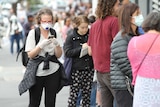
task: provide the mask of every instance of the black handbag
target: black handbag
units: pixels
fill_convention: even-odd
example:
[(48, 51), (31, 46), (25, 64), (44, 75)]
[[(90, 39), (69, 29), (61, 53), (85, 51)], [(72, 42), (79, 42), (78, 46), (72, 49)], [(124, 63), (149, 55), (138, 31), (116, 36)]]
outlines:
[(22, 65), (26, 67), (29, 60), (29, 58), (27, 52), (26, 53), (24, 47), (22, 47), (19, 51), (17, 55), (16, 60), (17, 62), (19, 54), (21, 53), (21, 55)]
[(28, 60), (29, 60), (27, 52), (23, 51), (22, 52), (21, 54), (22, 58), (22, 64), (25, 66), (27, 66)]

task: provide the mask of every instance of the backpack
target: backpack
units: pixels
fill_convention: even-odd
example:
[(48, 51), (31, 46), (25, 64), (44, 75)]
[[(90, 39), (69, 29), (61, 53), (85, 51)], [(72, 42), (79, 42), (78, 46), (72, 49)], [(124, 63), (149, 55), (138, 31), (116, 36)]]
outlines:
[[(21, 54), (22, 60), (22, 64), (23, 66), (27, 66), (27, 64), (29, 60), (27, 52), (25, 52), (25, 45), (26, 41), (25, 41), (23, 46), (19, 51), (17, 54), (17, 56), (16, 60), (17, 62), (20, 52)], [(40, 28), (38, 27), (36, 28), (35, 29), (35, 39), (36, 45), (37, 45), (40, 39)], [(56, 39), (56, 33), (54, 29), (50, 28), (50, 31), (51, 35), (54, 35)]]

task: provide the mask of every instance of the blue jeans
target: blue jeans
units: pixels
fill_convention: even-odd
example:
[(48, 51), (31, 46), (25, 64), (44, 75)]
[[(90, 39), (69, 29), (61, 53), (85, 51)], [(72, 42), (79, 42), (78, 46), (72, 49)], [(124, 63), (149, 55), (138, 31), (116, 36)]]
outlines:
[(15, 53), (14, 52), (14, 48), (13, 50), (14, 46), (14, 41), (16, 41), (17, 48), (16, 52), (18, 52), (20, 49), (20, 41), (21, 35), (19, 34), (13, 34), (15, 35), (11, 35), (10, 40), (11, 44), (10, 49), (11, 54)]
[[(92, 86), (91, 95), (91, 99), (90, 97), (91, 101), (90, 103), (91, 107), (96, 107), (96, 98), (97, 86), (97, 82), (93, 82)], [(82, 95), (81, 97), (81, 92), (80, 90), (78, 96), (77, 100), (76, 107), (80, 107), (81, 99)]]

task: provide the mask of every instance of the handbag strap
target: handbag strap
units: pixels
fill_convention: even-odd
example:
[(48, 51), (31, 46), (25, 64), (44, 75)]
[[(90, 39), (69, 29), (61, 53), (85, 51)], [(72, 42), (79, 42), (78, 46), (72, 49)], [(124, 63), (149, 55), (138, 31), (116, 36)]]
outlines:
[(150, 46), (148, 50), (147, 51), (147, 52), (143, 58), (137, 70), (138, 72), (140, 68), (145, 59), (152, 47), (159, 35), (160, 34), (157, 34)]

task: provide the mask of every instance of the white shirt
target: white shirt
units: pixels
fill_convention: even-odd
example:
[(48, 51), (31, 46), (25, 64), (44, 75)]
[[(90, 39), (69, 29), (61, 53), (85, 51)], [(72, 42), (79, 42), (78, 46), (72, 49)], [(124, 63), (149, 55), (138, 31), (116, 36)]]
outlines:
[[(46, 76), (51, 74), (55, 72), (59, 69), (59, 64), (54, 62), (49, 61), (51, 62), (49, 62), (50, 68), (47, 70), (43, 70), (43, 66), (44, 62), (40, 63), (39, 67), (38, 67), (36, 76)], [(25, 50), (26, 52), (30, 51), (36, 47), (35, 44), (36, 43), (35, 36), (35, 30), (34, 29), (30, 30), (30, 31), (27, 38), (26, 43)], [(50, 44), (45, 47), (43, 48), (45, 49), (41, 49), (40, 53), (37, 55), (41, 56), (45, 56), (45, 53), (48, 52), (50, 56), (51, 55), (54, 55), (54, 51), (55, 45), (52, 43)], [(42, 35), (41, 33), (40, 38), (39, 42), (40, 42), (45, 39)], [(52, 35), (50, 34), (50, 32), (48, 36)]]
[(15, 15), (12, 15), (10, 19), (11, 23), (9, 23), (9, 33), (7, 34), (11, 35), (15, 34), (15, 30), (19, 30), (17, 31), (22, 32), (23, 28), (22, 26)]

